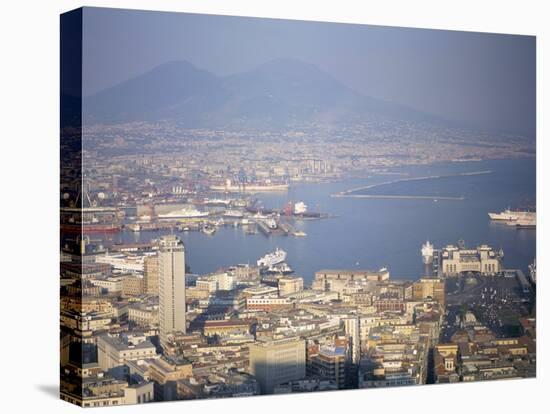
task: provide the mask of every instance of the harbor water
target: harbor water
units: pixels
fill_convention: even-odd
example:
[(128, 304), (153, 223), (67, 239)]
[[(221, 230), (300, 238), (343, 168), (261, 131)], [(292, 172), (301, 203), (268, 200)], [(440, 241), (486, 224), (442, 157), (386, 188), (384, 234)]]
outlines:
[[(490, 222), (487, 212), (501, 211), (508, 207), (516, 208), (533, 207), (536, 203), (535, 158), (522, 159), (458, 162), (432, 165), (396, 167), (383, 172), (366, 173), (364, 177), (319, 184), (293, 184), (288, 192), (256, 195), (265, 207), (281, 208), (289, 201), (304, 201), (310, 210), (331, 214), (330, 218), (307, 220), (293, 220), (294, 229), (307, 233), (307, 237), (278, 236), (266, 236), (260, 232), (253, 235), (246, 233), (243, 227), (222, 226), (212, 235), (196, 232), (176, 232), (185, 243), (186, 259), (193, 273), (204, 274), (232, 265), (242, 263), (255, 264), (258, 258), (279, 247), (288, 252), (287, 262), (309, 285), (315, 272), (323, 268), (368, 269), (388, 268), (393, 279), (417, 279), (422, 274), (421, 244), (428, 240), (439, 248), (463, 239), (469, 248), (483, 243), (504, 251), (504, 267), (526, 269), (536, 256), (536, 231), (532, 229), (517, 229), (504, 223)], [(114, 242), (146, 242), (170, 231), (146, 231), (138, 233), (124, 231), (114, 237)], [(382, 185), (352, 192), (356, 195), (407, 196), (403, 198), (330, 197), (336, 193), (381, 183)]]

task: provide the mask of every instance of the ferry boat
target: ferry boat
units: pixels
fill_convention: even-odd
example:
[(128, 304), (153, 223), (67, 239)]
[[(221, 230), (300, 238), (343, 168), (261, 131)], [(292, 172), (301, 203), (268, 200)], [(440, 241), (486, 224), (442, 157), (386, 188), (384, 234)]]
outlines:
[(164, 214), (159, 214), (158, 217), (160, 219), (170, 219), (191, 218), (195, 218), (204, 217), (209, 215), (210, 213), (197, 210), (193, 208), (186, 208), (174, 211)]
[(498, 213), (490, 212), (488, 214), (491, 220), (502, 221), (515, 221), (521, 219), (526, 219), (528, 220), (533, 219), (537, 216), (535, 212), (523, 211), (514, 211), (508, 208), (502, 212)]
[(264, 256), (257, 261), (257, 265), (260, 267), (270, 267), (277, 264), (284, 262), (286, 260), (287, 254), (284, 250), (277, 248), (275, 252), (269, 253)]

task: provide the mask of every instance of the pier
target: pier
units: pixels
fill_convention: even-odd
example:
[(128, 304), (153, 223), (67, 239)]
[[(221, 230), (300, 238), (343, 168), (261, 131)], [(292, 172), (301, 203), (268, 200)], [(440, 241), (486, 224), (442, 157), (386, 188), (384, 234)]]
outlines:
[(427, 176), (407, 178), (368, 185), (354, 188), (333, 194), (331, 194), (331, 197), (344, 197), (367, 198), (383, 198), (390, 199), (388, 198), (402, 199), (427, 199), (450, 200), (463, 200), (465, 197), (450, 197), (428, 196), (398, 195), (378, 195), (352, 194), (356, 192), (368, 190), (377, 187), (399, 183), (414, 181), (418, 181), (438, 179), (454, 177), (479, 175), (492, 173), (491, 169), (490, 170), (478, 171), (461, 173), (457, 174), (441, 175)]
[(465, 199), (464, 196), (457, 197), (447, 196), (431, 196), (399, 195), (375, 195), (353, 194), (332, 194), (331, 197), (340, 198), (359, 198), (382, 199), (427, 199), (437, 201), (437, 200), (452, 201), (462, 201)]

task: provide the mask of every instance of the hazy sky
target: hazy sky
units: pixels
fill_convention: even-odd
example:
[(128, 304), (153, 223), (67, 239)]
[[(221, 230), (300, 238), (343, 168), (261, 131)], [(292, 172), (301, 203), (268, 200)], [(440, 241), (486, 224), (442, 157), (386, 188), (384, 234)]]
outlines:
[(86, 8), (84, 14), (84, 46), (83, 93), (88, 95), (147, 71), (160, 64), (174, 60), (186, 60), (217, 75), (224, 75), (248, 70), (271, 59), (282, 57), (294, 58), (313, 63), (351, 88), (366, 95), (406, 105), (426, 112), (492, 129), (535, 134), (535, 95), (536, 42), (533, 36), (522, 36), (382, 27), (374, 26), (186, 14)]

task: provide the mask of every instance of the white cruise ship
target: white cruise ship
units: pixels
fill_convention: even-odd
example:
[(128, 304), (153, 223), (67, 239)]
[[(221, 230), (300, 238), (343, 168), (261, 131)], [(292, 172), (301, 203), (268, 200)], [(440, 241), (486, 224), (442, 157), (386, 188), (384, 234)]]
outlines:
[(170, 219), (191, 218), (195, 218), (204, 217), (209, 215), (210, 213), (197, 210), (193, 208), (186, 208), (174, 211), (164, 214), (159, 214), (158, 217), (160, 219)]
[(275, 252), (269, 253), (264, 256), (257, 261), (257, 265), (260, 267), (270, 267), (277, 264), (286, 261), (287, 254), (284, 250), (277, 248)]
[(508, 221), (514, 221), (522, 219), (525, 220), (531, 220), (536, 217), (536, 213), (527, 211), (514, 211), (506, 208), (503, 212), (497, 213), (489, 212), (488, 214), (491, 220)]

